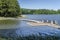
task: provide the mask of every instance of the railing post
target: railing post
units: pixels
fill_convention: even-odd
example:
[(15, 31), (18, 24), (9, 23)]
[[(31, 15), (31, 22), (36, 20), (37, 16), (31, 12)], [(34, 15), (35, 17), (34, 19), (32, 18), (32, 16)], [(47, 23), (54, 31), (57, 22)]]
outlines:
[(44, 23), (44, 20), (42, 20), (42, 23)]
[(55, 19), (55, 24), (58, 24), (56, 20)]
[(51, 19), (51, 24), (53, 24), (53, 21)]
[(47, 19), (47, 24), (49, 22)]

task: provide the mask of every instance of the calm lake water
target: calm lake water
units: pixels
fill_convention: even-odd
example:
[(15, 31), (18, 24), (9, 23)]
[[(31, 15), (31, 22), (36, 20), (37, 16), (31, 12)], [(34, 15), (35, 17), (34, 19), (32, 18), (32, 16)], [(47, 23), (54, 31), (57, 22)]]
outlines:
[[(37, 34), (38, 36), (38, 33), (41, 33), (43, 37), (44, 34), (50, 35), (54, 35), (55, 34), (59, 36), (60, 36), (60, 29), (54, 28), (55, 27), (45, 26), (32, 26), (27, 24), (27, 21), (17, 20), (0, 20), (0, 36), (4, 36), (9, 37), (9, 36), (13, 37), (20, 36), (26, 36), (34, 34), (34, 35)], [(57, 24), (60, 25), (60, 15), (25, 15), (28, 16), (24, 19), (31, 19), (40, 21), (41, 20), (55, 20), (59, 23)]]

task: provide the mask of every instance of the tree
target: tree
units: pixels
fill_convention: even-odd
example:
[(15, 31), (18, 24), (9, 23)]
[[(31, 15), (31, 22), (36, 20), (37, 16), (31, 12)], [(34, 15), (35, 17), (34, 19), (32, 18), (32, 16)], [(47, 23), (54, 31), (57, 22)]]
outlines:
[(22, 8), (22, 14), (60, 14), (60, 10), (55, 10), (43, 9), (26, 9)]
[(17, 0), (0, 0), (0, 16), (7, 17), (15, 17), (20, 15), (21, 14), (20, 11), (20, 6), (18, 4)]
[(57, 10), (58, 14), (60, 14), (60, 9)]

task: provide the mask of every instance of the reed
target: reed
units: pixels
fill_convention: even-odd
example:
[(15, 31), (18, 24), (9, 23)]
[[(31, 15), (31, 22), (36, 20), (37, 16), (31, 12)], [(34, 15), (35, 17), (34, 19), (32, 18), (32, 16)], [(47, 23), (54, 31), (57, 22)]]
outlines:
[(45, 34), (45, 36), (42, 36), (39, 32), (39, 35), (34, 35), (34, 34), (26, 36), (22, 36), (12, 37), (4, 37), (2, 36), (1, 35), (0, 40), (4, 40), (2, 39), (7, 40), (60, 40), (60, 36), (56, 35), (51, 36), (53, 35), (49, 35)]

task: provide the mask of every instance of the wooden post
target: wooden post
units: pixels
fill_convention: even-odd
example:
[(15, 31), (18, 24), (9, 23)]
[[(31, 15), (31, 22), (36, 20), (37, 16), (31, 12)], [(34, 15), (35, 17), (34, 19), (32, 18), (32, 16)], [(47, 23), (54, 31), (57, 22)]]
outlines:
[(44, 20), (42, 20), (42, 23), (44, 23)]
[(55, 19), (55, 24), (58, 24), (56, 20)]
[(53, 20), (51, 20), (51, 24), (53, 24)]
[(49, 22), (47, 19), (47, 24)]

